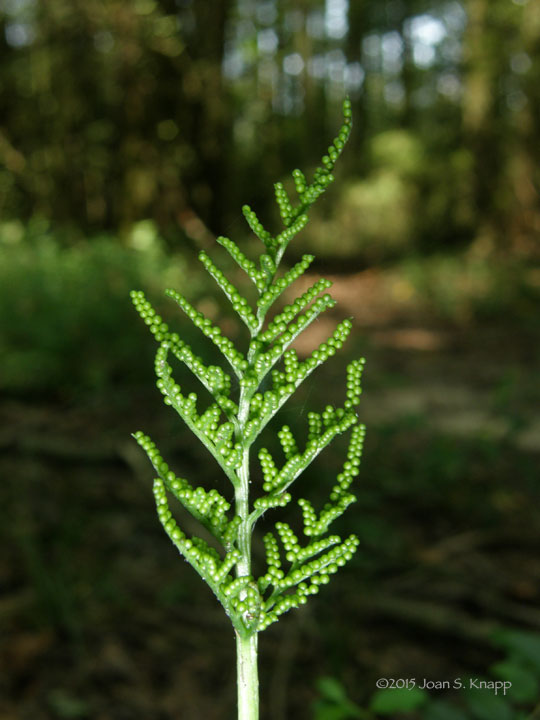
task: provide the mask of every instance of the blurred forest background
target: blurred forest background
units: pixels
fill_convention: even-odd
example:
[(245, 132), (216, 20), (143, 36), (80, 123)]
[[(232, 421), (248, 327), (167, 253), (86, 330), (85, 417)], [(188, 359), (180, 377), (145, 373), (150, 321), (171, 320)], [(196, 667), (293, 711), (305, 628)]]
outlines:
[[(209, 249), (234, 279), (234, 270), (214, 245), (218, 233), (254, 247), (239, 208), (248, 202), (270, 228), (278, 227), (271, 186), (299, 166), (310, 175), (341, 123), (341, 102), (351, 96), (355, 127), (332, 186), (315, 208), (311, 222), (289, 251), (290, 264), (307, 250), (318, 256), (312, 271), (332, 278), (338, 306), (330, 322), (321, 320), (296, 346), (302, 355), (328, 336), (339, 317), (354, 316), (354, 339), (281, 416), (303, 433), (307, 411), (324, 405), (341, 391), (346, 360), (363, 353), (367, 359), (361, 419), (369, 426), (365, 456), (357, 487), (358, 501), (338, 529), (357, 532), (362, 543), (355, 561), (309, 605), (265, 632), (261, 639), (262, 718), (328, 720), (399, 718), (422, 720), (515, 720), (540, 716), (539, 304), (540, 289), (540, 2), (529, 0), (0, 0), (0, 456), (3, 560), (0, 564), (0, 720), (63, 718), (102, 720), (220, 720), (235, 716), (235, 676), (233, 635), (209, 591), (179, 559), (156, 521), (151, 490), (151, 469), (128, 435), (139, 428), (153, 435), (180, 475), (225, 489), (218, 471), (161, 403), (153, 384), (153, 342), (129, 304), (129, 289), (144, 288), (166, 317), (207, 358), (212, 352), (161, 297), (164, 287), (176, 287), (239, 342), (233, 319), (196, 261), (198, 249)], [(479, 690), (375, 691), (377, 677), (441, 681), (472, 677), (513, 682), (507, 696)], [(336, 444), (316, 466), (311, 496), (322, 501), (335, 476), (345, 445)]]

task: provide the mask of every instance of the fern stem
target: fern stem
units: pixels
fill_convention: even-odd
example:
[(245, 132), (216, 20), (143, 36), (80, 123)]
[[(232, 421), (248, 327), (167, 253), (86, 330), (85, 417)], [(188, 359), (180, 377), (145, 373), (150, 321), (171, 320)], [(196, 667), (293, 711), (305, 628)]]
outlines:
[(238, 694), (238, 720), (258, 720), (259, 716), (259, 694), (258, 679), (257, 656), (258, 636), (257, 632), (244, 637), (237, 632), (236, 636), (237, 644), (237, 672)]
[[(240, 553), (240, 558), (237, 563), (236, 568), (237, 577), (251, 576), (251, 542), (252, 528), (249, 504), (249, 459), (250, 443), (242, 438), (244, 427), (248, 419), (250, 401), (253, 391), (242, 387), (239, 403), (238, 421), (240, 441), (243, 445), (242, 456), (242, 462), (238, 470), (239, 482), (235, 489), (236, 513), (241, 519), (238, 531), (237, 547)], [(238, 720), (258, 720), (259, 716), (258, 652), (258, 633), (256, 629), (240, 633), (237, 627), (236, 631), (237, 647), (237, 680), (238, 702)]]
[(235, 488), (236, 515), (241, 519), (238, 531), (238, 549), (241, 555), (236, 567), (238, 577), (251, 575), (251, 528), (249, 506), (249, 458), (250, 444), (244, 437), (244, 429), (248, 417), (250, 400), (253, 392), (244, 387), (241, 391), (239, 405), (237, 439), (242, 445), (242, 461), (238, 471), (238, 482)]

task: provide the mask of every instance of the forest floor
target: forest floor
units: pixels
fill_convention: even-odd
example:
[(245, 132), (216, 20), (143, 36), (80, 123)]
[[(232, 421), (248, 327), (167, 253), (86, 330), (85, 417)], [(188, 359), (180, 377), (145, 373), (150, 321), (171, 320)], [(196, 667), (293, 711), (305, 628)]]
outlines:
[[(375, 690), (376, 677), (451, 679), (465, 673), (482, 673), (503, 656), (492, 640), (495, 630), (506, 627), (540, 633), (540, 516), (538, 462), (540, 457), (540, 388), (538, 382), (540, 335), (507, 317), (458, 325), (435, 318), (373, 272), (332, 278), (340, 316), (353, 316), (357, 325), (345, 357), (336, 356), (305, 395), (285, 412), (288, 422), (305, 419), (306, 408), (326, 403), (328, 388), (341, 387), (346, 359), (360, 353), (367, 357), (361, 419), (368, 427), (365, 456), (357, 488), (359, 503), (348, 511), (343, 530), (358, 532), (362, 543), (356, 561), (309, 605), (268, 630), (261, 638), (262, 718), (310, 720), (319, 676), (337, 676), (357, 704), (364, 707)], [(136, 429), (147, 430), (190, 477), (207, 467), (205, 454), (172, 424), (152, 387), (119, 392), (84, 404), (12, 398), (0, 408), (0, 498), (5, 515), (0, 537), (6, 550), (0, 568), (0, 668), (0, 720), (40, 720), (48, 718), (88, 718), (92, 720), (223, 720), (235, 714), (234, 637), (213, 597), (174, 552), (156, 521), (150, 490), (151, 469), (129, 436)], [(318, 320), (296, 346), (300, 355), (309, 353), (335, 327), (335, 318)], [(325, 463), (339, 462), (338, 451), (331, 451)]]

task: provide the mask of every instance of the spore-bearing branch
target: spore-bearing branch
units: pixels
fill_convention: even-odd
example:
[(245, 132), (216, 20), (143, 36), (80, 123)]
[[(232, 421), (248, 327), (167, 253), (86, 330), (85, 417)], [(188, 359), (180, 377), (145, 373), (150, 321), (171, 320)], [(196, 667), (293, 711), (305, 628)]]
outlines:
[[(344, 123), (310, 182), (298, 168), (291, 173), (297, 200), (293, 201), (282, 182), (273, 187), (283, 227), (275, 235), (263, 226), (254, 210), (245, 204), (242, 211), (249, 226), (264, 247), (256, 261), (247, 257), (232, 239), (220, 236), (217, 240), (254, 285), (259, 295), (254, 308), (205, 252), (199, 253), (199, 260), (229, 300), (233, 311), (248, 328), (251, 338), (247, 348), (240, 351), (215, 323), (195, 308), (176, 290), (165, 291), (191, 321), (216, 347), (230, 367), (232, 374), (216, 364), (206, 364), (177, 333), (172, 333), (141, 291), (131, 292), (132, 302), (158, 343), (155, 366), (157, 384), (166, 403), (176, 411), (199, 441), (209, 450), (232, 485), (231, 497), (193, 485), (173, 472), (149, 437), (140, 431), (133, 435), (147, 454), (155, 470), (154, 493), (159, 520), (177, 549), (212, 589), (233, 624), (237, 635), (240, 720), (257, 718), (258, 696), (256, 661), (257, 635), (289, 610), (304, 604), (353, 556), (359, 541), (354, 534), (342, 540), (339, 535), (328, 534), (329, 527), (355, 499), (349, 487), (357, 474), (365, 430), (358, 420), (355, 409), (360, 399), (363, 359), (353, 361), (347, 368), (346, 396), (342, 407), (327, 406), (320, 412), (308, 412), (307, 442), (301, 443), (287, 424), (277, 433), (284, 459), (279, 463), (265, 446), (257, 453), (263, 477), (262, 493), (252, 493), (252, 445), (264, 428), (308, 376), (342, 348), (353, 326), (349, 318), (341, 321), (325, 342), (301, 361), (291, 344), (322, 313), (334, 307), (335, 301), (326, 291), (332, 284), (323, 277), (268, 319), (269, 312), (284, 292), (307, 271), (314, 258), (308, 254), (280, 276), (279, 265), (289, 244), (306, 225), (310, 208), (334, 179), (332, 171), (351, 131), (351, 105), (347, 99), (343, 105)], [(275, 522), (275, 531), (265, 534), (266, 571), (256, 580), (252, 567), (252, 536), (256, 522), (266, 511), (284, 507), (292, 501), (291, 486), (334, 438), (352, 428), (348, 455), (325, 504), (318, 511), (307, 498), (298, 500), (303, 526), (304, 545), (288, 522)], [(197, 535), (188, 537), (175, 520), (166, 495), (171, 494), (216, 540), (219, 550)], [(169, 356), (176, 358), (194, 374), (211, 400), (207, 404), (194, 392), (184, 393), (174, 378)]]

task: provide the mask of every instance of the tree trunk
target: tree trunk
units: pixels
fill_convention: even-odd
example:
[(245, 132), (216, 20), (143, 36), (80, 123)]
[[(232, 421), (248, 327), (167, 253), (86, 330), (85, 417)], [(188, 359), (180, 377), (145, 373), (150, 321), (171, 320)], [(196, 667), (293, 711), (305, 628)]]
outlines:
[(473, 213), (478, 218), (475, 243), (479, 251), (486, 253), (500, 245), (504, 231), (502, 220), (498, 215), (498, 202), (499, 184), (502, 168), (501, 148), (498, 135), (500, 119), (496, 102), (496, 95), (499, 76), (500, 59), (493, 56), (493, 50), (502, 55), (501, 48), (494, 36), (497, 28), (488, 22), (492, 8), (489, 0), (468, 0), (466, 6), (468, 21), (464, 42), (465, 75), (462, 113), (465, 142), (471, 153), (473, 161), (471, 184)]

